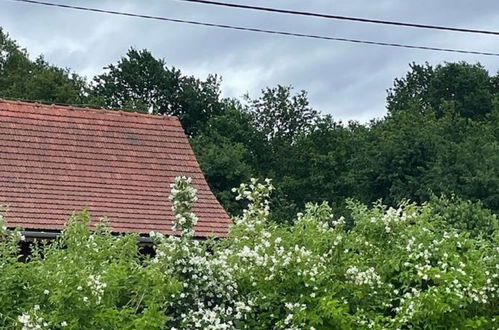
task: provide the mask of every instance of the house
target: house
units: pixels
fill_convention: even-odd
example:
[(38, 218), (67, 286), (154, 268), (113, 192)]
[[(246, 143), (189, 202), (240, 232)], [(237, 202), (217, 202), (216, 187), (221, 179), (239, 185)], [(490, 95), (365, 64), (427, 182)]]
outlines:
[(8, 204), (6, 219), (8, 228), (22, 227), (26, 236), (34, 238), (53, 237), (59, 233), (73, 212), (88, 208), (93, 218), (108, 217), (112, 231), (118, 233), (138, 233), (147, 240), (148, 233), (153, 231), (171, 235), (174, 216), (169, 198), (171, 184), (177, 176), (187, 176), (192, 178), (194, 188), (198, 190), (198, 199), (193, 209), (199, 218), (195, 231), (198, 237), (225, 237), (231, 222), (226, 212), (211, 192), (179, 121), (176, 117), (142, 114), (132, 112), (105, 110), (15, 101), (0, 99), (0, 204)]

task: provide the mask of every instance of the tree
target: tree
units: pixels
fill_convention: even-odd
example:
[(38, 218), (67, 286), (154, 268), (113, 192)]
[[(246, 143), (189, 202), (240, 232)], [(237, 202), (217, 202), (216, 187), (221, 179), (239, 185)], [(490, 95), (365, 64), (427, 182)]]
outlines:
[(439, 128), (436, 122), (430, 119), (430, 116), (424, 116), (416, 112), (409, 111), (394, 117), (379, 121), (372, 122), (370, 128), (352, 162), (353, 174), (358, 185), (358, 195), (364, 202), (373, 202), (381, 198), (386, 203), (393, 205), (405, 198), (421, 202), (430, 195), (426, 183), (422, 181), (423, 176), (433, 164), (436, 156), (442, 147), (443, 139), (439, 133)]
[(131, 48), (124, 57), (120, 59), (116, 65), (111, 64), (104, 69), (108, 71), (95, 77), (93, 81), (92, 96), (101, 102), (107, 107), (113, 108), (130, 109), (146, 112), (178, 116), (188, 134), (192, 136), (198, 133), (202, 126), (212, 117), (223, 113), (223, 106), (220, 100), (220, 80), (215, 76), (210, 75), (204, 82), (191, 76), (183, 76), (180, 71), (173, 67), (169, 69), (163, 59), (156, 59), (148, 50), (138, 50)]
[(70, 104), (83, 104), (87, 103), (86, 92), (86, 83), (84, 79), (75, 73), (73, 73), (68, 69), (64, 69), (51, 65), (41, 56), (34, 61), (30, 60), (27, 51), (20, 48), (0, 27), (0, 97), (28, 100)]
[(452, 111), (463, 117), (473, 119), (484, 119), (493, 109), (494, 100), (499, 96), (499, 90), (497, 86), (498, 77), (491, 77), (485, 68), (479, 64), (469, 64), (465, 62), (447, 63), (433, 67), (427, 63), (425, 65), (411, 64), (411, 69), (404, 78), (395, 79), (394, 87), (388, 90), (387, 107), (391, 115), (401, 111), (415, 110), (425, 113), (432, 111), (440, 118), (447, 112)]
[(257, 99), (251, 100), (248, 95), (246, 98), (249, 102), (249, 111), (254, 114), (254, 124), (256, 128), (266, 136), (269, 141), (284, 141), (290, 143), (294, 141), (296, 137), (311, 130), (319, 116), (317, 111), (310, 107), (306, 92), (302, 90), (301, 92), (295, 95), (291, 95), (292, 87), (278, 85), (278, 87), (262, 89), (262, 95)]
[(351, 181), (350, 176), (351, 166), (350, 161), (359, 148), (359, 137), (362, 133), (363, 127), (354, 123), (346, 125), (340, 122), (335, 122), (331, 116), (325, 116), (318, 120), (310, 132), (299, 136), (296, 141), (280, 159), (280, 164), (275, 165), (275, 182), (278, 187), (276, 195), (280, 198), (276, 201), (275, 218), (285, 218), (303, 208), (307, 202), (319, 202), (325, 200), (331, 203), (335, 213), (343, 213), (345, 198), (355, 196), (356, 183)]
[(282, 187), (278, 191), (273, 201), (276, 207), (276, 213), (283, 216), (293, 214), (299, 205), (303, 207), (305, 195), (295, 201), (286, 194), (297, 185), (292, 183), (295, 179), (302, 183), (311, 176), (301, 177), (308, 167), (296, 168), (297, 162), (293, 163), (295, 158), (300, 160), (307, 157), (297, 142), (312, 131), (320, 118), (318, 112), (310, 107), (305, 91), (291, 96), (292, 87), (276, 86), (278, 87), (264, 89), (261, 96), (253, 100), (246, 96), (249, 105), (244, 108), (236, 101), (226, 100), (226, 112), (222, 115), (211, 118), (198, 136), (192, 139), (192, 144), (211, 188), (229, 211), (237, 213), (241, 211), (240, 206), (233, 201), (232, 188), (252, 177), (262, 178), (267, 177), (271, 178)]
[(246, 105), (220, 97), (220, 79), (212, 74), (204, 80), (184, 75), (176, 68), (167, 66), (165, 60), (156, 58), (147, 50), (130, 49), (117, 63), (107, 66), (105, 72), (95, 77), (91, 85), (72, 71), (51, 65), (41, 57), (31, 61), (27, 52), (0, 29), (0, 97), (16, 98), (68, 104), (86, 104), (178, 116), (191, 139), (192, 145), (210, 186), (224, 206), (232, 213), (240, 213), (242, 207), (233, 201), (231, 188), (253, 177), (271, 178), (278, 188), (273, 197), (273, 219), (288, 219), (308, 202), (331, 201), (336, 213), (345, 211), (345, 198), (353, 197), (367, 203), (380, 199), (393, 206), (403, 198), (421, 202), (428, 201), (433, 194), (455, 195), (459, 198), (481, 203), (494, 212), (499, 212), (499, 74), (491, 75), (481, 65), (462, 62), (435, 65), (411, 63), (409, 72), (403, 77), (397, 78), (387, 97), (388, 116), (365, 125), (354, 123), (342, 124), (310, 107), (306, 91), (294, 92), (291, 86), (279, 86), (263, 89), (257, 98), (245, 97)]
[(233, 100), (225, 100), (225, 106), (226, 110), (224, 114), (210, 119), (199, 134), (191, 139), (191, 144), (208, 182), (212, 190), (227, 210), (232, 214), (237, 214), (242, 210), (240, 204), (235, 202), (231, 189), (248, 180), (252, 177), (261, 177), (264, 164), (269, 164), (268, 153), (264, 152), (266, 145), (265, 137), (253, 127), (253, 116), (244, 110), (238, 102)]
[(486, 207), (499, 213), (499, 180), (499, 136), (495, 133), (497, 129), (496, 110), (487, 115), (487, 120), (475, 121), (450, 112), (438, 118), (434, 112), (422, 113), (416, 109), (391, 114), (386, 118), (371, 124), (351, 162), (352, 176), (357, 184), (358, 192), (351, 190), (354, 196), (365, 202), (373, 202), (378, 199), (393, 205), (402, 199), (409, 199), (419, 202), (428, 201), (433, 194), (455, 195), (474, 201), (482, 201)]
[(421, 181), (427, 184), (427, 188), (435, 193), (448, 195), (453, 193), (465, 199), (483, 203), (486, 207), (499, 214), (499, 138), (493, 134), (497, 129), (497, 124), (492, 121), (468, 122), (461, 118), (447, 121), (445, 130), (459, 130), (461, 137), (453, 138), (458, 133), (447, 134), (443, 131), (442, 135), (445, 141), (431, 169), (426, 173)]

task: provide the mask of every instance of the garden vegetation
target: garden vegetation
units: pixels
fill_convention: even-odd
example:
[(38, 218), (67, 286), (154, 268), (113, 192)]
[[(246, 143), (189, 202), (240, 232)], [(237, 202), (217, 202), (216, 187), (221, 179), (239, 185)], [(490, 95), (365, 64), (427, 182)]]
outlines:
[[(0, 329), (486, 329), (499, 329), (499, 246), (498, 242), (499, 184), (499, 74), (491, 74), (478, 63), (411, 64), (409, 72), (388, 90), (386, 116), (364, 123), (339, 121), (310, 107), (306, 91), (294, 92), (290, 85), (265, 88), (258, 97), (221, 98), (221, 78), (213, 74), (202, 80), (185, 74), (145, 50), (130, 49), (122, 58), (89, 81), (76, 73), (50, 64), (41, 56), (34, 59), (0, 28), (0, 97), (106, 108), (120, 108), (179, 117), (211, 188), (235, 222), (226, 239), (196, 240), (196, 216), (192, 211), (196, 193), (188, 178), (178, 178), (172, 189), (176, 236), (149, 233), (154, 240), (153, 253), (143, 254), (138, 235), (113, 235), (104, 220), (95, 222), (87, 212), (74, 214), (59, 237), (52, 241), (23, 242), (22, 230), (6, 230), (4, 215), (0, 215)], [(22, 258), (22, 248), (29, 244), (31, 250), (26, 261)], [(248, 181), (238, 188), (236, 201), (231, 188)]]
[(3, 226), (0, 244), (0, 324), (1, 329), (399, 329), (499, 329), (499, 271), (498, 218), (480, 205), (456, 199), (438, 199), (419, 205), (407, 201), (394, 208), (378, 203), (368, 206), (350, 199), (346, 203), (353, 219), (350, 224), (333, 214), (328, 203), (310, 204), (289, 224), (269, 221), (271, 193), (274, 189), (269, 180), (262, 184), (255, 180), (236, 189), (237, 199), (247, 202), (242, 215), (236, 218), (227, 239), (196, 240), (194, 228), (197, 219), (191, 208), (197, 195), (188, 178), (176, 178), (171, 197), (176, 217), (174, 229), (179, 235), (166, 237), (159, 233), (149, 233), (154, 240), (154, 255), (141, 254), (137, 235), (113, 236), (103, 220), (90, 230), (90, 215), (86, 212), (75, 214), (59, 237), (53, 242), (43, 241), (33, 245), (27, 262), (20, 261), (21, 230), (8, 231)]

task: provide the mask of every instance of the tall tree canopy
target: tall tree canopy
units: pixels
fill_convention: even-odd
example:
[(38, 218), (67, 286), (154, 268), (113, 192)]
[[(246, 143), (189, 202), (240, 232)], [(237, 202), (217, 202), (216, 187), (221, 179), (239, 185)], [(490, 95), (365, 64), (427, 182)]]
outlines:
[(42, 56), (33, 61), (29, 57), (27, 51), (21, 48), (0, 27), (0, 97), (50, 102), (70, 104), (82, 104), (87, 102), (86, 95), (86, 84), (83, 78), (67, 69), (58, 68), (46, 62)]
[(252, 177), (271, 178), (278, 189), (273, 198), (274, 218), (288, 218), (310, 201), (330, 201), (335, 212), (343, 214), (345, 210), (345, 199), (351, 197), (367, 203), (383, 199), (386, 204), (395, 205), (402, 199), (424, 202), (442, 194), (479, 202), (494, 212), (499, 214), (499, 74), (490, 75), (481, 64), (449, 63), (433, 66), (429, 64), (411, 64), (409, 72), (403, 77), (395, 79), (394, 86), (388, 91), (386, 116), (366, 124), (337, 122), (332, 117), (322, 115), (310, 106), (305, 90), (295, 93), (290, 85), (265, 88), (255, 99), (246, 96), (243, 103), (235, 99), (221, 99), (220, 79), (213, 75), (204, 80), (184, 75), (174, 67), (169, 68), (164, 60), (155, 58), (149, 51), (131, 49), (115, 64), (111, 64), (89, 84), (75, 73), (49, 64), (41, 57), (31, 61), (27, 52), (0, 29), (0, 97), (17, 98), (69, 104), (88, 104), (179, 116), (211, 187), (224, 206), (232, 213), (240, 212), (243, 206), (234, 201), (231, 189)]
[(262, 91), (262, 95), (256, 99), (250, 99), (248, 95), (246, 98), (249, 102), (249, 109), (254, 115), (254, 125), (260, 131), (271, 141), (278, 140), (291, 142), (298, 136), (311, 130), (314, 126), (319, 116), (318, 112), (310, 107), (306, 91), (302, 91), (295, 95), (291, 95), (292, 87), (279, 85), (274, 88), (267, 88)]
[(394, 87), (388, 91), (387, 103), (389, 112), (394, 113), (406, 110), (415, 110), (421, 112), (433, 111), (438, 117), (442, 117), (446, 112), (453, 111), (465, 118), (482, 119), (491, 112), (499, 96), (499, 75), (490, 76), (481, 64), (470, 64), (463, 62), (458, 63), (448, 63), (434, 67), (428, 64), (420, 65), (414, 63), (410, 65), (411, 69), (404, 78), (395, 79)]
[(189, 135), (196, 134), (203, 125), (212, 117), (223, 113), (223, 105), (220, 99), (220, 81), (217, 76), (211, 75), (204, 81), (188, 76), (182, 75), (180, 71), (173, 67), (169, 69), (163, 59), (156, 59), (148, 50), (138, 50), (131, 48), (124, 57), (119, 60), (117, 64), (112, 64), (106, 67), (107, 72), (95, 77), (93, 81), (92, 96), (101, 102), (105, 107), (132, 109), (145, 112), (149, 111), (153, 113), (179, 116), (185, 129)]
[(253, 126), (253, 118), (251, 114), (245, 111), (239, 102), (226, 100), (226, 112), (222, 115), (211, 118), (201, 133), (191, 139), (191, 144), (202, 167), (206, 178), (211, 188), (225, 207), (232, 213), (238, 213), (242, 206), (235, 202), (231, 189), (238, 186), (241, 182), (246, 182), (252, 177), (262, 176), (263, 170), (263, 164), (269, 164), (270, 154), (264, 151), (268, 148), (266, 137)]

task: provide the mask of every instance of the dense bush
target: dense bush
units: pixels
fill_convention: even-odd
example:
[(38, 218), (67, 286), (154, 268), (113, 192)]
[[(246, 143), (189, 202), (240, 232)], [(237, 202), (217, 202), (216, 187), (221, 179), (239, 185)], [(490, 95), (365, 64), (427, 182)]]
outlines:
[[(191, 230), (197, 219), (190, 209), (196, 198), (187, 178), (179, 178), (173, 188), (172, 199), (177, 216), (175, 226), (180, 236), (170, 238), (154, 232), (155, 256), (140, 255), (136, 235), (113, 236), (103, 223), (89, 231), (89, 214), (84, 212), (73, 216), (62, 234), (54, 243), (37, 245), (27, 263), (19, 261), (19, 243), (23, 238), (20, 231), (7, 231), (3, 226), (0, 244), (0, 328), (29, 329), (193, 329), (494, 329), (498, 329), (499, 253), (496, 217), (482, 210), (480, 205), (440, 198), (422, 205), (405, 202), (396, 210), (377, 203), (371, 207), (352, 201), (347, 203), (353, 219), (353, 226), (347, 229), (343, 218), (334, 217), (328, 204), (309, 204), (291, 225), (279, 225), (268, 221), (271, 184), (254, 181), (237, 189), (239, 198), (249, 201), (246, 210), (236, 219), (228, 239), (196, 241)], [(461, 213), (480, 223), (463, 226), (466, 220)]]

